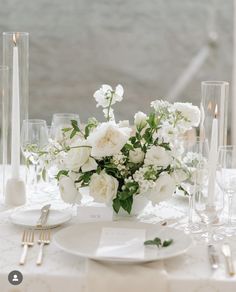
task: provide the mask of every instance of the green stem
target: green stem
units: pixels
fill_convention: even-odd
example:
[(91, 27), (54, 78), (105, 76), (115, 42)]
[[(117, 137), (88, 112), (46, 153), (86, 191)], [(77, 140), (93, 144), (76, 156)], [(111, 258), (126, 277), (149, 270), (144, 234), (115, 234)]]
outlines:
[(107, 117), (107, 121), (110, 121), (110, 116), (109, 118), (110, 110), (111, 106), (114, 94), (114, 92), (111, 92), (111, 96), (108, 107)]

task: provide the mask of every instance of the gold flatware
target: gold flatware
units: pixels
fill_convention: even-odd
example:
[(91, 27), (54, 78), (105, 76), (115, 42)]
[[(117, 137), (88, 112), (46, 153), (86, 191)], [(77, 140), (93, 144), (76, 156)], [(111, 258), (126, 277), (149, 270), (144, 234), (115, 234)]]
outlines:
[(23, 249), (20, 260), (20, 265), (24, 265), (25, 263), (28, 250), (28, 247), (30, 247), (34, 245), (34, 231), (32, 230), (24, 230), (22, 237), (22, 241)]
[(52, 204), (48, 204), (44, 206), (41, 209), (41, 211), (39, 219), (36, 225), (36, 228), (40, 229), (44, 227), (45, 227), (45, 226), (47, 222), (48, 217), (51, 205)]
[(234, 276), (235, 274), (234, 266), (232, 256), (230, 245), (228, 243), (224, 243), (222, 246), (222, 252), (225, 258), (228, 274), (231, 276)]
[(44, 245), (48, 245), (50, 242), (50, 230), (41, 230), (39, 237), (38, 243), (40, 244), (40, 247), (37, 260), (36, 263), (37, 265), (41, 265), (42, 264), (43, 256), (43, 251)]

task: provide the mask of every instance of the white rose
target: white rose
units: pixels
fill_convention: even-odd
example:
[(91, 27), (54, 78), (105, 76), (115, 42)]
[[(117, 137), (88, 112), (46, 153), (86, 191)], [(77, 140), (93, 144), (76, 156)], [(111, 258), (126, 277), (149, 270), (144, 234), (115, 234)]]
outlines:
[(115, 122), (111, 121), (109, 122), (103, 123), (101, 124), (89, 135), (88, 140), (89, 144), (92, 146), (91, 155), (95, 157), (100, 157), (111, 156), (116, 154), (120, 152), (120, 151), (128, 140), (130, 136), (130, 134), (132, 130), (130, 128), (124, 127), (119, 127)]
[(144, 162), (147, 165), (152, 165), (165, 168), (172, 163), (172, 158), (170, 154), (170, 151), (167, 151), (164, 147), (158, 146), (152, 146), (151, 148), (147, 150), (146, 155)]
[(173, 106), (175, 110), (179, 111), (186, 120), (182, 122), (183, 126), (187, 128), (188, 129), (192, 127), (196, 127), (199, 125), (201, 116), (200, 109), (196, 106), (192, 105), (192, 103), (187, 103), (175, 102)]
[(130, 151), (129, 154), (129, 161), (133, 163), (139, 163), (143, 161), (144, 159), (145, 154), (144, 153), (140, 148), (135, 148), (135, 149)]
[(97, 163), (95, 159), (91, 157), (89, 157), (89, 158), (86, 162), (81, 168), (82, 172), (86, 172), (90, 171), (98, 169), (97, 168)]
[(155, 184), (155, 188), (151, 191), (149, 196), (147, 197), (155, 204), (157, 204), (170, 198), (173, 194), (176, 188), (175, 180), (167, 173), (164, 173), (166, 174), (162, 174), (156, 181)]
[(82, 165), (83, 166), (88, 160), (90, 155), (91, 149), (86, 142), (81, 142), (83, 143), (78, 143), (71, 146), (76, 148), (71, 148), (68, 152), (64, 162), (67, 169), (75, 171), (78, 171)]
[(137, 128), (142, 128), (146, 126), (147, 122), (147, 115), (144, 113), (140, 111), (136, 113), (134, 117), (134, 123)]
[[(104, 107), (104, 108), (114, 104), (118, 101), (119, 103), (123, 98), (124, 90), (122, 86), (121, 85), (117, 85), (115, 89), (115, 91), (113, 91), (112, 87), (109, 85), (104, 84), (101, 88), (94, 93), (94, 97), (97, 103), (97, 107), (101, 106)], [(110, 102), (111, 97), (112, 97), (112, 101)], [(112, 95), (113, 93), (113, 97)]]
[(103, 171), (99, 174), (96, 173), (92, 175), (91, 180), (89, 186), (90, 195), (94, 198), (95, 202), (110, 204), (112, 200), (116, 197), (118, 186), (118, 180), (112, 176), (105, 173), (105, 171)]
[(61, 176), (59, 182), (59, 188), (61, 197), (64, 202), (69, 203), (75, 203), (80, 201), (81, 197), (81, 196), (80, 192), (76, 189), (74, 181), (71, 177), (63, 176)]

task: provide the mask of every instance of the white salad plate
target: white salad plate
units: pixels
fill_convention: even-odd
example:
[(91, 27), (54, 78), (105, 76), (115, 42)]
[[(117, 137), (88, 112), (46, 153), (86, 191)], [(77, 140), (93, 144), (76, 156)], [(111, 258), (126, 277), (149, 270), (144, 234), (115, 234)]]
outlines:
[[(12, 223), (18, 225), (26, 227), (31, 227), (35, 228), (41, 213), (41, 209), (40, 208), (38, 209), (34, 209), (18, 210), (14, 212), (10, 215), (10, 219)], [(54, 228), (65, 223), (71, 219), (71, 215), (69, 211), (63, 210), (50, 209), (46, 225), (45, 224), (44, 228)]]
[[(65, 228), (56, 233), (54, 237), (54, 243), (61, 249), (68, 253), (87, 258), (102, 261), (108, 261), (128, 263), (141, 263), (165, 259), (177, 256), (185, 253), (190, 246), (192, 242), (191, 238), (182, 231), (167, 227), (161, 227), (159, 225), (127, 221), (116, 221), (114, 222), (100, 222), (82, 223)], [(101, 242), (101, 236), (104, 229), (111, 229), (115, 235), (117, 229), (118, 232), (125, 229), (133, 231), (137, 233), (137, 228), (145, 234), (145, 240), (151, 240), (158, 236), (163, 241), (168, 239), (172, 239), (173, 243), (167, 247), (145, 246), (142, 240), (137, 248), (137, 238), (129, 241), (128, 246), (123, 257), (120, 247), (118, 246), (114, 250), (114, 244), (110, 247), (108, 242), (105, 247), (109, 252), (109, 256), (104, 256), (99, 253)], [(134, 244), (134, 249), (136, 249), (139, 256), (127, 257), (127, 250), (132, 252), (132, 244)], [(128, 243), (125, 241), (124, 245)], [(143, 256), (139, 257), (141, 253)]]

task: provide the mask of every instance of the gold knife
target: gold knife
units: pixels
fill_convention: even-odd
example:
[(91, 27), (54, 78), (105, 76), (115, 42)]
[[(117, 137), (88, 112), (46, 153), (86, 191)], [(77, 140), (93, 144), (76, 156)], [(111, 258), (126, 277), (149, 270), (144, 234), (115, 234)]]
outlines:
[(44, 206), (41, 209), (41, 213), (39, 218), (36, 224), (36, 228), (43, 228), (46, 224), (48, 217), (51, 205), (52, 204), (48, 204)]
[(234, 276), (235, 274), (234, 264), (233, 262), (231, 250), (230, 245), (228, 243), (224, 243), (222, 246), (222, 252), (224, 256), (226, 261), (226, 265), (227, 267), (228, 273), (230, 276)]

